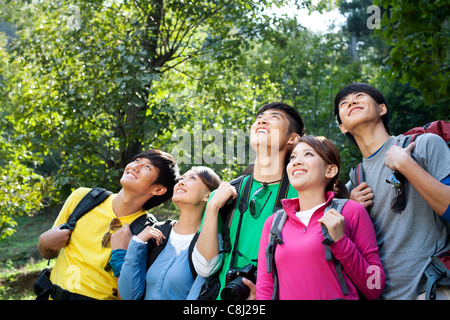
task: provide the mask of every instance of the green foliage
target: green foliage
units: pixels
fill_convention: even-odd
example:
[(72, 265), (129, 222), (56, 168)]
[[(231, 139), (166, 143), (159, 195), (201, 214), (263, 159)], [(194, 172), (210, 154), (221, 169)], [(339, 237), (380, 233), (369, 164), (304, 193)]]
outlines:
[[(10, 93), (13, 107), (6, 116), (14, 125), (15, 135), (22, 135), (32, 149), (33, 154), (45, 159), (52, 157), (59, 168), (55, 181), (65, 195), (82, 181), (90, 186), (101, 184), (117, 191), (120, 171), (143, 147), (152, 147), (155, 143), (143, 144), (160, 136), (168, 128), (163, 125), (173, 120), (175, 109), (173, 105), (155, 103), (153, 85), (187, 63), (204, 56), (219, 64), (239, 55), (253, 37), (260, 36), (273, 20), (261, 13), (266, 6), (283, 4), (283, 1), (200, 1), (194, 5), (181, 1), (156, 1), (116, 1), (79, 1), (76, 6), (80, 16), (70, 9), (74, 5), (65, 1), (9, 2), (3, 12), (3, 19), (16, 25), (16, 37), (12, 42), (10, 63), (15, 65), (17, 71), (8, 78), (6, 91)], [(68, 23), (72, 18), (81, 20), (77, 28)]]
[(0, 173), (0, 191), (2, 195), (0, 199), (0, 209), (2, 213), (0, 217), (0, 234), (2, 238), (11, 235), (15, 230), (16, 222), (14, 217), (18, 215), (37, 213), (36, 212), (43, 207), (42, 191), (44, 191), (43, 181), (42, 177), (34, 173), (33, 170), (22, 164), (14, 163), (10, 162), (2, 166)]
[[(334, 95), (338, 89), (350, 82), (361, 79), (361, 64), (353, 63), (346, 49), (346, 36), (342, 33), (328, 33), (324, 35), (315, 34), (303, 28), (294, 20), (279, 21), (276, 27), (266, 32), (264, 37), (257, 41), (253, 41), (245, 54), (238, 56), (232, 61), (226, 61), (217, 68), (217, 61), (204, 59), (199, 61), (194, 65), (186, 65), (180, 66), (181, 75), (174, 75), (155, 86), (155, 103), (161, 104), (177, 105), (176, 112), (171, 123), (194, 140), (196, 135), (195, 126), (200, 120), (203, 130), (214, 129), (221, 130), (224, 137), (228, 128), (247, 134), (256, 113), (264, 104), (274, 101), (283, 101), (296, 107), (303, 118), (308, 134), (325, 135), (344, 148), (351, 147), (339, 131), (333, 116), (333, 105)], [(236, 165), (237, 152), (234, 152), (234, 157), (230, 163), (218, 164), (210, 165), (226, 179), (232, 178), (241, 172), (246, 165)], [(356, 161), (354, 148), (351, 155), (345, 158), (342, 172), (346, 172), (350, 165)], [(226, 150), (231, 141), (224, 139), (222, 150)], [(206, 141), (201, 148), (206, 153), (210, 141)], [(247, 142), (245, 157), (249, 157), (249, 146)], [(192, 161), (198, 155), (191, 151)]]
[(390, 47), (390, 52), (385, 62), (385, 74), (389, 81), (398, 81), (409, 84), (414, 88), (419, 89), (426, 104), (436, 104), (436, 113), (439, 118), (448, 118), (450, 63), (449, 39), (450, 7), (447, 1), (432, 1), (422, 0), (418, 1), (406, 0), (383, 1), (379, 0), (373, 3), (386, 9), (381, 21), (381, 29), (377, 31)]
[[(5, 94), (5, 83), (0, 82), (0, 92), (2, 92), (0, 99), (0, 127), (4, 130), (0, 130), (0, 238), (4, 238), (13, 234), (17, 225), (16, 218), (19, 215), (34, 214), (44, 206), (46, 202), (43, 196), (47, 188), (48, 181), (40, 175), (34, 172), (33, 167), (34, 165), (32, 152), (28, 150), (29, 144), (24, 143), (26, 133), (17, 136), (11, 133), (15, 123), (8, 117), (7, 108), (12, 106), (9, 96)], [(15, 70), (14, 66), (9, 66), (8, 61), (9, 55), (5, 49), (6, 43), (6, 37), (0, 32), (0, 74), (4, 77), (13, 74)]]

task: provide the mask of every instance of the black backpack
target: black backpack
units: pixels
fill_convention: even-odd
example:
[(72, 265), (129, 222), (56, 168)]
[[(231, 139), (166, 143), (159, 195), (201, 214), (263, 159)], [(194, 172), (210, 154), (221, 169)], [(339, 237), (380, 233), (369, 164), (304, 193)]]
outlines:
[[(154, 240), (148, 242), (147, 251), (148, 249), (147, 260), (147, 271), (158, 256), (162, 251), (169, 240), (169, 236), (174, 224), (178, 221), (174, 220), (168, 220), (166, 221), (158, 222), (152, 225), (155, 228), (159, 229), (163, 233), (166, 238), (161, 245), (157, 246)], [(198, 231), (194, 236), (189, 246), (188, 256), (190, 268), (194, 279), (197, 277), (197, 273), (195, 270), (192, 259), (192, 254), (199, 235)], [(149, 225), (148, 223), (145, 225)]]
[[(278, 283), (278, 279), (275, 261), (275, 252), (276, 246), (284, 244), (281, 232), (284, 225), (287, 219), (287, 215), (283, 208), (275, 212), (270, 231), (268, 244), (265, 251), (266, 257), (267, 273), (272, 273), (274, 285), (273, 289), (272, 300), (277, 300), (279, 287)], [(331, 250), (329, 247), (334, 241), (329, 234), (327, 228), (324, 224), (321, 224), (322, 232), (324, 239), (322, 242), (325, 250), (325, 256), (327, 261), (334, 261), (336, 271), (342, 292), (344, 296), (348, 294), (348, 290), (342, 271), (342, 265), (338, 260), (333, 257)], [(324, 212), (334, 209), (340, 213), (343, 207), (348, 200), (349, 199), (333, 199), (331, 203), (325, 208)]]
[[(169, 239), (170, 234), (173, 227), (177, 220), (169, 220), (158, 222), (153, 223), (148, 220), (145, 223), (144, 228), (148, 225), (158, 229), (162, 232), (165, 238), (160, 246), (156, 245), (156, 240), (152, 239), (148, 241), (147, 250), (147, 264), (146, 268), (147, 272), (158, 256), (163, 250)], [(199, 231), (194, 236), (189, 246), (188, 255), (189, 264), (193, 279), (195, 280), (197, 276), (197, 273), (194, 266), (192, 258), (192, 253), (194, 249), (196, 243), (199, 236)], [(145, 287), (144, 290), (139, 300), (145, 300)]]

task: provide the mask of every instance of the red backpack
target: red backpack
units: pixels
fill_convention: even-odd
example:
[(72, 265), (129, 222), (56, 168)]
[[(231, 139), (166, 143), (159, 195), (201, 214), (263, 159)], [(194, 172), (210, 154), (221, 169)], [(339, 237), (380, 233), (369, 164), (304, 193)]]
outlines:
[[(405, 133), (404, 134), (405, 136), (410, 135), (414, 136), (414, 138), (421, 134), (428, 133), (433, 133), (442, 137), (445, 142), (450, 146), (450, 122), (442, 120), (438, 120), (429, 123), (422, 127), (416, 127), (411, 129)], [(415, 140), (410, 141), (411, 142)]]

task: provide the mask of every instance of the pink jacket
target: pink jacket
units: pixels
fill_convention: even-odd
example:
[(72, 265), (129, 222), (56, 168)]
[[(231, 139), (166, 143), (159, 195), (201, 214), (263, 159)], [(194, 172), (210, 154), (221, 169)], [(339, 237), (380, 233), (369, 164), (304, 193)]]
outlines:
[[(318, 220), (324, 213), (325, 207), (332, 199), (334, 194), (328, 191), (326, 204), (315, 211), (307, 227), (294, 215), (299, 209), (298, 198), (281, 200), (288, 217), (282, 231), (284, 244), (276, 246), (275, 259), (279, 282), (279, 300), (334, 299), (359, 299), (357, 290), (368, 299), (377, 299), (381, 294), (385, 285), (385, 275), (380, 259), (374, 229), (368, 214), (364, 207), (358, 203), (350, 200), (344, 206), (341, 213), (345, 219), (345, 235), (339, 240), (329, 246), (335, 258), (342, 262), (344, 278), (349, 291), (349, 295), (343, 296), (333, 261), (327, 262), (325, 256), (322, 231)], [(269, 232), (274, 214), (266, 220), (262, 232), (259, 250), (256, 290), (257, 300), (267, 300), (271, 299), (273, 288), (273, 281), (272, 274), (267, 274), (265, 252), (268, 242)]]

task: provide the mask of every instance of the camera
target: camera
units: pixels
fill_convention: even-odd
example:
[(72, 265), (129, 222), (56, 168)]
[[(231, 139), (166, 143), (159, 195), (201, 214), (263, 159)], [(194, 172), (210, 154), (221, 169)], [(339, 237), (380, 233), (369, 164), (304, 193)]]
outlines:
[(256, 274), (257, 268), (252, 264), (248, 264), (242, 268), (234, 268), (229, 270), (226, 275), (226, 285), (223, 289), (221, 293), (221, 300), (244, 300), (248, 297), (250, 293), (250, 289), (242, 282), (242, 278), (246, 278), (256, 284)]

